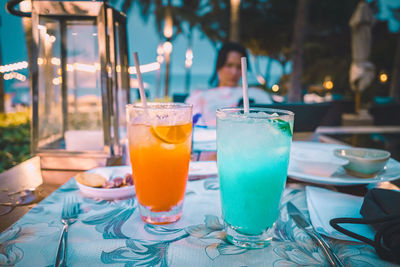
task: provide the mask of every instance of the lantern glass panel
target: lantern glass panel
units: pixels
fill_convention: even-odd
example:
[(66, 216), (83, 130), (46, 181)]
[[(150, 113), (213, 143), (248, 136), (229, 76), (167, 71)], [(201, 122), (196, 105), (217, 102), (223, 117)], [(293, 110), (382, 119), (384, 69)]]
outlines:
[(52, 77), (38, 81), (39, 107), (39, 149), (60, 149), (74, 151), (100, 151), (104, 149), (103, 123), (99, 52), (96, 19), (74, 20), (53, 20), (47, 17), (39, 17), (39, 26), (46, 30), (47, 34), (40, 34), (39, 40), (41, 44), (38, 58), (43, 58), (43, 64), (38, 65), (39, 69), (39, 77)]
[(116, 50), (115, 48), (116, 57), (115, 55), (116, 71), (116, 79), (115, 79), (118, 98), (117, 106), (119, 118), (118, 119), (118, 123), (120, 127), (122, 138), (126, 137), (126, 110), (125, 106), (128, 102), (128, 97), (126, 88), (129, 88), (129, 80), (124, 79), (127, 75), (128, 70), (128, 66), (127, 62), (124, 62), (124, 53), (126, 53), (126, 44), (124, 39), (123, 34), (125, 34), (124, 29), (117, 21), (114, 26), (115, 26), (115, 44)]
[(48, 79), (39, 79), (38, 82), (38, 125), (39, 130), (38, 134), (39, 140), (39, 147), (54, 148), (59, 147), (63, 137), (63, 125), (61, 81), (60, 75), (58, 74), (58, 70), (60, 67), (60, 61), (61, 51), (59, 29), (60, 25), (59, 21), (46, 18), (42, 18), (39, 22), (38, 31), (39, 41), (38, 62), (38, 77), (52, 77)]

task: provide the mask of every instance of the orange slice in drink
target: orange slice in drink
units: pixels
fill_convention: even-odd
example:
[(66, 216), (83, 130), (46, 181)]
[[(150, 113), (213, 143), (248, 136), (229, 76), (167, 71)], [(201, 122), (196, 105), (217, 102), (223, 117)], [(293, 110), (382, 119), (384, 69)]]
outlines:
[(192, 125), (190, 123), (188, 124), (183, 125), (163, 126), (152, 126), (151, 129), (152, 134), (157, 138), (166, 143), (173, 144), (178, 144), (184, 142), (190, 136), (191, 132)]

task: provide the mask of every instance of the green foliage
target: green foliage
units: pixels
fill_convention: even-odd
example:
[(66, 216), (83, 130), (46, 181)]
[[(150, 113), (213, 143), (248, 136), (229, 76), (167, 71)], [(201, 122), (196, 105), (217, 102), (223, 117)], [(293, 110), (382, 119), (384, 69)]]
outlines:
[(102, 115), (101, 111), (94, 111), (90, 112), (84, 112), (68, 113), (68, 127), (69, 129), (78, 130), (95, 130), (102, 129)]
[(295, 14), (296, 0), (277, 0), (261, 1), (251, 0), (242, 5), (240, 17), (241, 15), (241, 39), (246, 46), (250, 49), (253, 54), (268, 56), (284, 64), (289, 60), (291, 51), (291, 41), (293, 33), (293, 25)]
[(29, 112), (16, 112), (18, 113), (4, 114), (0, 114), (0, 173), (29, 158), (30, 156), (30, 131)]
[[(170, 12), (173, 18), (173, 25), (175, 29), (175, 33), (173, 37), (174, 38), (179, 34), (183, 33), (187, 36), (190, 36), (192, 28), (200, 25), (204, 19), (202, 13), (204, 8), (208, 9), (208, 4), (201, 4), (199, 0), (182, 0), (180, 5), (175, 4), (168, 7), (163, 1), (159, 0), (122, 0), (122, 11), (129, 14), (133, 7), (135, 2), (139, 6), (142, 17), (147, 22), (150, 14), (154, 14), (156, 26), (161, 38), (163, 30), (163, 26), (167, 11)], [(116, 4), (120, 2), (117, 0), (110, 0), (110, 2)], [(209, 2), (217, 2), (220, 0), (209, 0)]]
[(349, 70), (351, 62), (351, 30), (349, 25), (349, 21), (357, 5), (358, 0), (341, 1), (339, 5), (336, 0), (325, 0), (323, 1), (312, 1), (310, 7), (310, 14), (305, 47), (303, 76), (302, 81), (304, 85), (317, 84), (321, 84), (324, 80), (325, 76), (330, 76), (334, 84), (334, 93), (350, 93), (349, 84)]

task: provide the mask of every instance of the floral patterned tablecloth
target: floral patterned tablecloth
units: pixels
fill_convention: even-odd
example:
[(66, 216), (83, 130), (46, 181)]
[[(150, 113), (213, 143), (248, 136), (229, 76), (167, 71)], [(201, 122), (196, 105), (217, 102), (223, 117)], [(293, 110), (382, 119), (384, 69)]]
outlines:
[[(144, 224), (140, 219), (136, 198), (123, 200), (107, 201), (96, 200), (84, 197), (79, 190), (74, 179), (65, 184), (35, 207), (21, 219), (0, 235), (0, 265), (31, 266), (53, 266), (62, 225), (60, 220), (62, 205), (65, 198), (70, 195), (75, 195), (81, 203), (81, 213), (77, 222), (70, 227), (68, 241), (67, 262), (69, 266), (100, 266), (104, 265), (127, 266), (292, 266), (329, 266), (322, 251), (310, 238), (307, 234), (297, 227), (292, 219), (288, 216), (285, 203), (291, 200), (307, 215), (304, 187), (297, 185), (292, 185), (285, 190), (281, 206), (281, 214), (278, 220), (273, 243), (264, 249), (251, 250), (235, 247), (226, 241), (220, 211), (219, 183), (217, 178), (210, 178), (202, 180), (189, 181), (185, 198), (183, 218), (175, 224), (162, 226)], [(347, 242), (326, 238), (346, 266), (395, 266), (379, 259), (372, 248), (362, 243)]]

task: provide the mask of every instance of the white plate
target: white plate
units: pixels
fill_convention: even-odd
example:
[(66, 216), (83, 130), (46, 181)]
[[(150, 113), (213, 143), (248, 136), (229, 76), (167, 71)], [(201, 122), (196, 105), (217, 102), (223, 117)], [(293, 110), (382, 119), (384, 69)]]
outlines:
[(291, 151), (290, 158), (290, 164), (296, 166), (290, 166), (293, 168), (298, 168), (301, 172), (319, 176), (330, 176), (340, 167), (347, 164), (350, 160), (340, 158), (335, 155), (332, 151), (328, 149), (323, 149), (313, 150), (306, 148), (297, 147)]
[[(107, 189), (103, 188), (97, 188), (91, 187), (81, 184), (77, 182), (78, 187), (79, 187), (82, 194), (88, 197), (107, 200), (128, 198), (134, 196), (135, 192), (134, 186), (127, 186), (119, 188), (111, 188)], [(116, 177), (123, 177), (127, 174), (132, 172), (131, 166), (114, 166), (112, 167), (105, 167), (97, 168), (87, 171), (88, 172), (95, 173), (99, 174), (103, 176), (108, 180)]]
[[(294, 164), (289, 164), (288, 175), (289, 177), (300, 181), (318, 184), (339, 185), (352, 185), (363, 184), (378, 183), (388, 181), (392, 181), (400, 178), (400, 163), (395, 160), (391, 158), (388, 162), (385, 168), (382, 172), (378, 173), (376, 177), (370, 178), (357, 178), (353, 176), (348, 175), (345, 171), (343, 167), (339, 167), (336, 172), (329, 176), (322, 176), (314, 175), (306, 173), (299, 168)], [(345, 148), (346, 146), (341, 145), (321, 143), (315, 142), (305, 142), (295, 141), (292, 145), (292, 151), (295, 151), (297, 149), (308, 149), (314, 151), (324, 151), (322, 152), (331, 151), (333, 154), (333, 150), (340, 148)], [(290, 159), (291, 162), (295, 160)]]

